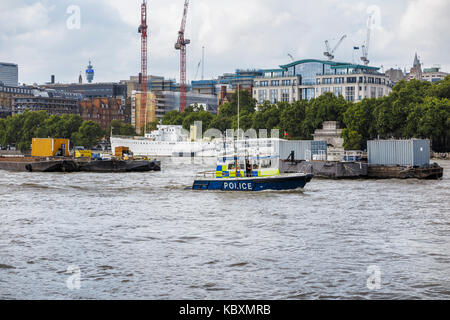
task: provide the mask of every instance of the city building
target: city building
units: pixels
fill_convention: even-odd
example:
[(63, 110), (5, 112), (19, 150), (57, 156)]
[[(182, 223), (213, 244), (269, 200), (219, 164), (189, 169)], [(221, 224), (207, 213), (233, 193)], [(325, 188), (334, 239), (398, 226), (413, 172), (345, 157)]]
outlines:
[(238, 87), (242, 90), (247, 90), (251, 93), (253, 88), (255, 78), (264, 76), (262, 70), (243, 70), (239, 69), (234, 73), (226, 73), (216, 79), (208, 80), (192, 81), (191, 86), (192, 87), (191, 91), (196, 94), (201, 94), (218, 95), (222, 92), (224, 85), (228, 91), (235, 91)]
[(81, 94), (85, 98), (127, 98), (127, 88), (126, 84), (116, 83), (92, 83), (82, 84), (78, 83), (72, 84), (53, 84), (49, 84), (41, 85), (41, 88), (49, 89), (53, 89), (57, 91), (74, 93)]
[(18, 97), (33, 97), (33, 88), (29, 87), (7, 86), (0, 84), (0, 109), (3, 110), (2, 114), (10, 115), (12, 111), (13, 103), (13, 98)]
[(440, 81), (446, 78), (449, 74), (449, 73), (444, 72), (440, 71), (440, 68), (438, 67), (433, 67), (431, 68), (424, 68), (422, 76), (423, 76), (423, 80), (431, 82), (435, 82)]
[(392, 83), (385, 74), (378, 72), (380, 68), (363, 65), (339, 62), (310, 59), (305, 59), (281, 66), (277, 69), (262, 70), (263, 76), (254, 79), (253, 96), (261, 105), (264, 101), (270, 101), (271, 103), (282, 102), (294, 102), (298, 100), (309, 100), (318, 97), (327, 92), (331, 92), (337, 96), (341, 95), (348, 101), (357, 102), (367, 98), (378, 98), (388, 95), (392, 90)]
[(446, 76), (450, 75), (448, 73), (440, 71), (440, 67), (435, 67), (422, 69), (422, 64), (416, 52), (414, 60), (413, 66), (410, 71), (406, 76), (406, 80), (409, 81), (413, 79), (424, 81), (435, 82), (443, 80)]
[(18, 64), (0, 62), (0, 85), (8, 86), (13, 87), (18, 87)]
[(13, 97), (12, 115), (21, 114), (27, 110), (32, 111), (45, 111), (51, 115), (74, 114), (79, 114), (79, 103), (82, 98), (80, 94), (65, 92), (60, 92), (53, 90), (46, 90), (46, 91), (36, 89), (32, 90), (33, 95), (28, 97)]
[(116, 120), (123, 122), (127, 122), (131, 121), (127, 118), (125, 111), (125, 106), (123, 103), (123, 99), (117, 98), (93, 98), (89, 99), (86, 99), (80, 102), (80, 113), (83, 120), (87, 121), (91, 120), (99, 124), (104, 131), (110, 126), (111, 121)]
[(406, 79), (408, 81), (412, 80), (413, 79), (419, 80), (423, 80), (422, 64), (421, 63), (418, 57), (418, 56), (416, 52), (413, 64), (413, 66), (410, 71), (411, 72), (407, 74)]
[[(191, 106), (195, 105), (203, 107), (205, 111), (208, 111), (216, 115), (218, 111), (218, 100), (216, 95), (204, 94), (198, 94), (191, 92), (187, 92), (186, 97), (186, 102), (187, 106)], [(180, 102), (180, 92), (173, 92), (165, 91), (160, 93), (161, 101), (163, 104), (160, 108), (164, 110), (164, 114), (171, 111), (175, 110), (179, 110)]]
[(400, 69), (395, 69), (391, 68), (385, 72), (386, 75), (389, 79), (391, 83), (395, 85), (397, 83), (402, 80), (405, 80), (405, 77), (403, 71)]
[[(151, 75), (147, 77), (147, 83), (148, 91), (156, 92), (169, 91), (175, 91), (180, 88), (178, 88), (175, 79), (165, 79), (164, 77)], [(127, 97), (131, 97), (133, 91), (141, 91), (139, 76), (131, 76), (129, 80), (120, 80), (120, 84), (127, 86)]]
[(132, 93), (131, 102), (131, 123), (136, 130), (137, 134), (141, 134), (142, 128), (144, 128), (146, 124), (157, 121), (157, 99), (155, 93), (147, 92), (145, 111), (141, 103), (142, 97), (142, 93), (137, 91)]

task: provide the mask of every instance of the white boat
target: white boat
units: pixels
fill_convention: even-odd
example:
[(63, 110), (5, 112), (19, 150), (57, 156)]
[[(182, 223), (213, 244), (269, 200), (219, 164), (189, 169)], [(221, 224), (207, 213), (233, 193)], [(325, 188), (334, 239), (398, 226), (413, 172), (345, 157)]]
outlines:
[(112, 151), (117, 147), (128, 147), (135, 156), (173, 157), (216, 157), (219, 148), (219, 144), (213, 141), (191, 141), (188, 133), (183, 130), (182, 126), (157, 125), (158, 129), (151, 132), (143, 137), (134, 137), (112, 136), (110, 139)]

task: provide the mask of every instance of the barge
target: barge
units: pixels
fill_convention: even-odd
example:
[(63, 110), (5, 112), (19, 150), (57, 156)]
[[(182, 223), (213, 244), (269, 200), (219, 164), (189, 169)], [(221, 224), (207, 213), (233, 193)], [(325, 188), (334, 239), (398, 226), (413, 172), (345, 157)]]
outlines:
[(19, 172), (89, 172), (110, 173), (133, 172), (138, 172), (161, 171), (161, 165), (160, 161), (154, 160), (123, 160), (119, 159), (101, 160), (93, 160), (66, 158), (45, 158), (19, 157), (17, 158), (0, 158), (0, 170), (14, 171)]

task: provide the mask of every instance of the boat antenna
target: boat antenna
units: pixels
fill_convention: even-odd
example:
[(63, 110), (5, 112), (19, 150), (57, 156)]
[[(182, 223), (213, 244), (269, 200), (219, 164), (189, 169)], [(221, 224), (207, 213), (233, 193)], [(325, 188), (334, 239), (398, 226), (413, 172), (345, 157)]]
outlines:
[(238, 139), (239, 141), (240, 127), (240, 84), (238, 84), (238, 113), (237, 115), (238, 119), (237, 117), (238, 131)]

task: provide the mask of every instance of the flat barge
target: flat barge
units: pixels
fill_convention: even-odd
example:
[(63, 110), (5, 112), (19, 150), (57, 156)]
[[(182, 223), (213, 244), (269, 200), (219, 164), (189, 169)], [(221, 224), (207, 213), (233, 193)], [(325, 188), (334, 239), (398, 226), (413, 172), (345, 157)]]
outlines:
[(138, 172), (161, 171), (161, 165), (160, 161), (154, 160), (123, 160), (119, 159), (103, 160), (93, 160), (66, 158), (46, 158), (24, 157), (18, 157), (16, 158), (0, 158), (0, 170), (14, 171), (19, 172), (88, 172), (111, 173)]
[(400, 166), (380, 166), (370, 165), (368, 168), (368, 178), (377, 179), (415, 179), (434, 180), (438, 180), (443, 178), (443, 168), (436, 164), (422, 167)]

